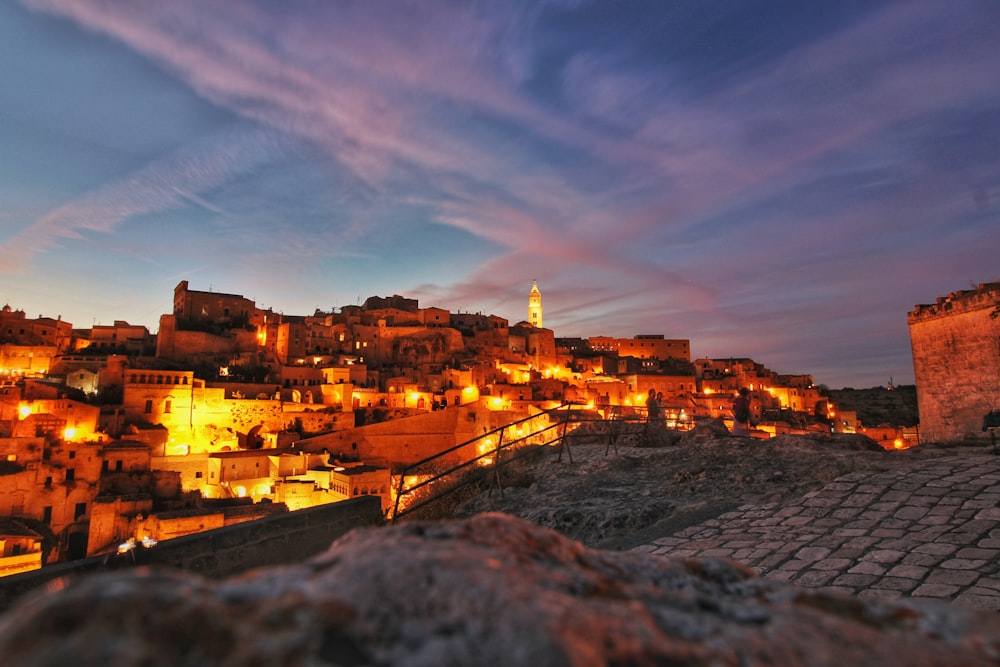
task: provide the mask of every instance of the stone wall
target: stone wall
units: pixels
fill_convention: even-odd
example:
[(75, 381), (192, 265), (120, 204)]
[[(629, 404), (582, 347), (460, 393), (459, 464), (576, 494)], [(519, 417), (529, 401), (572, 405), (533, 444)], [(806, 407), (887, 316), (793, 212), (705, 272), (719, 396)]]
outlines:
[(983, 416), (991, 410), (1000, 408), (1000, 283), (980, 284), (975, 290), (960, 291), (938, 299), (935, 304), (918, 305), (908, 316), (920, 419), (921, 441), (928, 442), (986, 440), (988, 436), (982, 430)]
[[(497, 428), (527, 416), (526, 412), (489, 410), (481, 403), (435, 411), (310, 438), (296, 443), (304, 451), (318, 453), (325, 450), (335, 456), (361, 459), (367, 463), (388, 464), (410, 464), (435, 455), (449, 448), (471, 440)], [(476, 453), (471, 446), (454, 453), (453, 460), (467, 460)], [(538, 417), (539, 423), (531, 425), (533, 431), (549, 423), (548, 417)]]
[(382, 517), (379, 497), (363, 496), (354, 499), (286, 513), (160, 542), (150, 549), (136, 549), (128, 555), (112, 560), (102, 557), (94, 557), (45, 567), (31, 572), (4, 577), (0, 592), (0, 611), (6, 609), (19, 597), (40, 587), (59, 588), (63, 584), (55, 582), (64, 578), (75, 578), (128, 565), (163, 565), (197, 573), (211, 578), (222, 578), (260, 567), (298, 563), (325, 551), (334, 540), (355, 527), (375, 525)]

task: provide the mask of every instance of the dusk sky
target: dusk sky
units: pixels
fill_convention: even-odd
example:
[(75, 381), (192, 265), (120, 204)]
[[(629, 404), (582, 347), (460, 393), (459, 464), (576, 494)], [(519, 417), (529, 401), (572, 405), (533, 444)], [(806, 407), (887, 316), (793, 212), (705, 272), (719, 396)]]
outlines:
[(394, 293), (418, 299), (421, 305), (527, 319), (527, 294), (535, 278), (543, 294), (544, 324), (559, 337), (652, 334), (691, 340), (692, 357), (750, 357), (779, 373), (808, 373), (831, 388), (914, 382), (906, 315), (916, 304), (1000, 278), (1000, 3), (996, 0), (849, 0), (453, 1), (25, 0), (0, 3), (0, 303), (84, 327), (119, 319), (156, 329), (180, 279), (196, 290), (238, 293), (285, 314), (303, 315)]

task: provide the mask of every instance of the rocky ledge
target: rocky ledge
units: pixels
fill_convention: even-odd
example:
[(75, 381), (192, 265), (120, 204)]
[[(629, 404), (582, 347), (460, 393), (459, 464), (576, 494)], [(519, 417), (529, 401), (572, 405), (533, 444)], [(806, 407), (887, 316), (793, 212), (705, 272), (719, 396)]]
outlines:
[(454, 514), (459, 518), (493, 510), (515, 515), (555, 529), (589, 546), (615, 550), (632, 548), (678, 531), (743, 505), (785, 501), (815, 490), (848, 473), (883, 471), (905, 466), (925, 458), (953, 453), (949, 450), (924, 448), (889, 453), (865, 436), (853, 434), (786, 435), (764, 440), (732, 436), (720, 420), (702, 421), (695, 430), (683, 434), (665, 430), (609, 449), (605, 435), (580, 436), (561, 457), (554, 447), (532, 469), (527, 485), (486, 492), (460, 506)]
[(357, 530), (336, 541), (326, 553), (302, 565), (262, 570), (220, 582), (178, 572), (137, 569), (89, 578), (26, 599), (0, 619), (0, 652), (4, 664), (22, 667), (107, 666), (118, 667), (392, 665), (432, 666), (463, 665), (878, 665), (995, 665), (1000, 658), (1000, 618), (995, 614), (934, 605), (874, 603), (761, 579), (742, 567), (728, 561), (674, 559), (639, 553), (590, 549), (554, 531), (508, 515), (487, 512), (469, 519)]

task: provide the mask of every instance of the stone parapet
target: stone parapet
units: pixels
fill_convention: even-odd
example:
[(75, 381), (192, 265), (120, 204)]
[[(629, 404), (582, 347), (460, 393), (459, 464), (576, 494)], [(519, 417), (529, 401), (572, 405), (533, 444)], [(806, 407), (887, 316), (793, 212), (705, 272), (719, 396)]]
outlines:
[(963, 290), (950, 293), (944, 297), (939, 297), (934, 304), (919, 304), (915, 306), (914, 310), (908, 313), (908, 323), (913, 323), (934, 318), (947, 317), (960, 313), (985, 309), (992, 309), (996, 311), (1000, 306), (1000, 283), (982, 283), (974, 290)]

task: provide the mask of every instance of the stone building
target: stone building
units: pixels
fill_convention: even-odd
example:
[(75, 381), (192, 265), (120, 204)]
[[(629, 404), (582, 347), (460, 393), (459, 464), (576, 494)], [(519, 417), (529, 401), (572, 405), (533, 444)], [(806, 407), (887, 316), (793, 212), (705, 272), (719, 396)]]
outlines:
[(589, 337), (588, 342), (591, 350), (599, 352), (614, 352), (623, 357), (632, 357), (642, 359), (657, 359), (661, 360), (672, 359), (691, 360), (690, 349), (690, 341), (686, 339), (665, 339), (664, 335), (654, 334), (637, 335), (632, 338), (616, 338), (604, 336)]
[(955, 292), (940, 298), (933, 304), (918, 305), (908, 315), (908, 319), (920, 418), (921, 440), (927, 442), (987, 439), (987, 434), (982, 431), (984, 416), (991, 411), (1000, 409), (1000, 283), (983, 283), (974, 289)]

